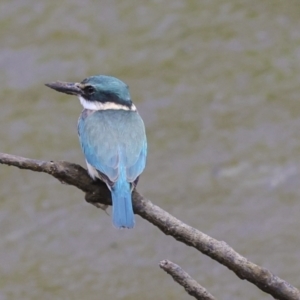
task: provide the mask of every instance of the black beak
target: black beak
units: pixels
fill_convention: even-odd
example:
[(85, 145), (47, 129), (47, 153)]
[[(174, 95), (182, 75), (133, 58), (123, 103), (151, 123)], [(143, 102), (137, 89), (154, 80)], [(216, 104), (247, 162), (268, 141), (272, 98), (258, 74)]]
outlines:
[(66, 82), (62, 82), (59, 81), (51, 83), (46, 83), (45, 85), (59, 92), (72, 95), (80, 95), (83, 93), (82, 88), (83, 88), (82, 84), (78, 83)]

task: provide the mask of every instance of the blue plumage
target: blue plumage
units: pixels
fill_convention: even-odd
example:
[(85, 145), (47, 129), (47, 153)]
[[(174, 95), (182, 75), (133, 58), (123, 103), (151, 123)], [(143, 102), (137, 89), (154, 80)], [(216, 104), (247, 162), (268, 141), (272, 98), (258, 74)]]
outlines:
[(127, 180), (124, 166), (121, 165), (119, 169), (119, 177), (111, 190), (113, 207), (112, 208), (112, 217), (114, 226), (118, 228), (123, 228), (121, 227), (129, 228), (133, 228), (135, 224), (134, 216), (133, 212), (131, 194), (131, 188), (130, 184)]
[(78, 127), (78, 133), (82, 149), (88, 164), (95, 168), (97, 176), (106, 182), (112, 193), (113, 209), (113, 223), (118, 228), (132, 228), (134, 225), (134, 216), (132, 207), (131, 192), (139, 176), (145, 167), (147, 151), (147, 144), (143, 122), (139, 115), (136, 111), (120, 110), (102, 110), (94, 111), (84, 110), (79, 118)]
[(77, 95), (84, 109), (79, 118), (78, 123), (78, 134), (82, 150), (85, 156), (89, 173), (92, 178), (98, 178), (106, 183), (111, 192), (113, 205), (112, 212), (113, 224), (118, 228), (133, 228), (135, 223), (132, 202), (132, 191), (136, 185), (139, 177), (145, 167), (147, 152), (147, 143), (144, 124), (131, 100), (128, 86), (117, 78), (101, 75), (85, 78), (81, 83), (55, 82), (46, 85), (60, 92), (73, 95)]

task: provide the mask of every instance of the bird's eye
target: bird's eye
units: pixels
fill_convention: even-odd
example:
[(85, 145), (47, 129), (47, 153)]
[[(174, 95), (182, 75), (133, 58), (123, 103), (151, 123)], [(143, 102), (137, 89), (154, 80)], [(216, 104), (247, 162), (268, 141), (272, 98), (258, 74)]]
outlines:
[(92, 86), (87, 86), (84, 88), (84, 92), (88, 95), (90, 95), (94, 94), (95, 90)]

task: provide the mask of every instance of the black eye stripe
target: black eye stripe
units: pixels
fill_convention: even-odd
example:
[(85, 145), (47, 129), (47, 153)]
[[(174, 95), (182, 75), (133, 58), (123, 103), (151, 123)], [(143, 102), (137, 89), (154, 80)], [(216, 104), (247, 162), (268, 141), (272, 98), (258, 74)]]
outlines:
[(95, 90), (92, 86), (87, 86), (84, 88), (84, 92), (88, 95), (90, 95), (94, 94)]

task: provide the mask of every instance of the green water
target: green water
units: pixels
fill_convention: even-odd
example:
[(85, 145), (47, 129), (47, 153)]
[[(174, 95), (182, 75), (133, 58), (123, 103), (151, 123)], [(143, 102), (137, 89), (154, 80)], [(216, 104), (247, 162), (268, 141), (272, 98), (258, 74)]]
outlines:
[[(76, 126), (81, 107), (77, 98), (56, 93), (42, 85), (53, 80), (79, 81), (88, 76), (101, 73), (119, 77), (130, 86), (133, 99), (146, 124), (149, 147), (148, 165), (141, 178), (138, 189), (151, 200), (185, 222), (218, 239), (225, 241), (247, 258), (266, 267), (292, 284), (300, 288), (300, 220), (300, 101), (300, 7), (298, 1), (205, 1), (64, 1), (4, 0), (0, 3), (0, 151), (40, 159), (64, 160), (84, 164), (77, 138)], [(167, 258), (180, 265), (213, 294), (218, 299), (272, 299), (249, 283), (241, 281), (231, 272), (205, 256), (166, 237), (150, 224), (138, 217), (136, 229), (129, 231), (119, 231), (113, 228), (109, 216), (84, 202), (82, 193), (77, 189), (63, 185), (46, 175), (0, 166), (0, 300), (30, 299), (192, 299), (158, 267), (159, 261)]]

